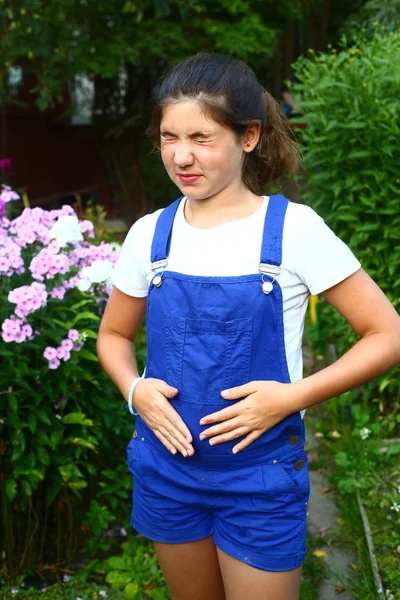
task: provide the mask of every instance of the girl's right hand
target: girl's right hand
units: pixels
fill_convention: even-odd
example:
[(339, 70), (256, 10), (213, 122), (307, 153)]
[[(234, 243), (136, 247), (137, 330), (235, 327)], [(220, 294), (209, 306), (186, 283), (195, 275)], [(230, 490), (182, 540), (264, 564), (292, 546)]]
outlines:
[(162, 380), (154, 378), (147, 378), (140, 381), (136, 387), (133, 396), (133, 401), (134, 407), (148, 427), (150, 427), (156, 436), (167, 449), (175, 455), (178, 450), (184, 457), (194, 455), (194, 450), (192, 444), (192, 437), (188, 428), (178, 413), (172, 406), (168, 399), (174, 398), (179, 391), (172, 387)]

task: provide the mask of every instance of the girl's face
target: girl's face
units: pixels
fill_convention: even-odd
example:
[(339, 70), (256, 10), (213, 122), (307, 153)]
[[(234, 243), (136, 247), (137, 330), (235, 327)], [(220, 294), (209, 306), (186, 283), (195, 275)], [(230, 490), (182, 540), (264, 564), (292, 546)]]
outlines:
[(183, 101), (168, 105), (164, 108), (160, 126), (160, 133), (161, 155), (164, 165), (172, 181), (179, 187), (183, 194), (192, 199), (203, 199), (217, 194), (228, 187), (241, 183), (245, 141), (239, 142), (233, 131), (221, 125), (205, 115), (196, 101)]

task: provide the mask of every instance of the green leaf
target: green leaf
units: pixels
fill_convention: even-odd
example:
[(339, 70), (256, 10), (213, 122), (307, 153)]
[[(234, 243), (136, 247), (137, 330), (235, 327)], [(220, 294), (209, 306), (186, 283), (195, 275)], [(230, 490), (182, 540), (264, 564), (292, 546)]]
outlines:
[(63, 443), (66, 444), (73, 444), (89, 448), (93, 450), (96, 450), (95, 445), (92, 443), (84, 439), (76, 437), (74, 438), (70, 437), (70, 438), (65, 439)]
[(64, 466), (60, 466), (59, 469), (58, 469), (64, 481), (65, 481), (69, 482), (70, 480), (83, 478), (82, 472), (80, 470), (77, 466), (77, 465), (73, 463), (70, 463)]
[(74, 481), (72, 482), (70, 481), (66, 484), (72, 489), (82, 489), (86, 488), (88, 484), (87, 483), (86, 481)]
[(45, 424), (51, 426), (51, 422), (49, 418), (49, 417), (44, 410), (36, 410), (36, 415), (39, 420), (40, 421)]
[(35, 433), (37, 425), (37, 419), (34, 413), (32, 411), (28, 413), (27, 418), (27, 423), (31, 433)]
[(21, 487), (22, 491), (25, 496), (30, 497), (32, 494), (32, 488), (30, 484), (27, 480), (21, 479), (20, 482)]
[(47, 466), (50, 462), (50, 457), (49, 453), (45, 450), (45, 448), (39, 446), (36, 450), (36, 455), (41, 463)]
[(84, 329), (80, 331), (81, 336), (82, 335), (86, 335), (86, 337), (97, 340), (98, 336), (99, 335), (95, 332), (89, 329)]
[(10, 410), (16, 414), (18, 413), (18, 403), (16, 398), (15, 395), (11, 394), (8, 394), (8, 402), (10, 409)]
[(99, 316), (93, 313), (88, 312), (84, 312), (79, 314), (72, 320), (71, 324), (71, 328), (73, 328), (76, 324), (78, 322), (85, 319), (90, 320), (97, 321), (97, 322), (101, 320)]
[(6, 480), (5, 488), (7, 496), (10, 502), (12, 502), (15, 497), (17, 493), (17, 485), (15, 480), (11, 478)]
[(137, 600), (141, 597), (140, 590), (139, 586), (137, 582), (131, 582), (125, 587), (124, 592), (125, 595), (128, 600)]
[(134, 579), (134, 575), (132, 572), (118, 571), (110, 571), (106, 577), (106, 582), (110, 584), (113, 587), (121, 588), (125, 586)]
[(123, 555), (110, 557), (108, 560), (108, 563), (111, 568), (116, 571), (127, 571), (131, 572), (134, 568), (134, 562), (133, 558), (126, 553), (121, 554)]
[(79, 356), (82, 358), (84, 358), (93, 362), (97, 362), (98, 364), (99, 360), (98, 357), (93, 353), (85, 349), (83, 349), (79, 351)]
[(91, 426), (93, 425), (93, 421), (89, 419), (86, 419), (86, 415), (83, 413), (69, 413), (62, 418), (62, 422), (66, 424), (78, 424), (87, 426)]

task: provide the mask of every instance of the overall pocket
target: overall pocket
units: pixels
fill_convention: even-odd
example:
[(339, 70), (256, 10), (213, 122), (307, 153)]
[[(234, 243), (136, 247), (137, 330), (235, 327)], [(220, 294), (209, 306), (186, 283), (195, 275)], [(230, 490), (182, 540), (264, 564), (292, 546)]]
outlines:
[(310, 483), (308, 467), (308, 458), (306, 452), (303, 450), (289, 457), (285, 457), (279, 460), (278, 466), (286, 482), (288, 491), (294, 493), (298, 499), (304, 502), (308, 501), (310, 490)]
[(220, 393), (223, 389), (244, 384), (249, 381), (252, 337), (252, 319), (238, 319), (226, 322), (206, 319), (188, 319), (166, 314), (165, 322), (168, 383), (178, 388), (180, 392), (192, 397), (207, 398), (221, 401)]

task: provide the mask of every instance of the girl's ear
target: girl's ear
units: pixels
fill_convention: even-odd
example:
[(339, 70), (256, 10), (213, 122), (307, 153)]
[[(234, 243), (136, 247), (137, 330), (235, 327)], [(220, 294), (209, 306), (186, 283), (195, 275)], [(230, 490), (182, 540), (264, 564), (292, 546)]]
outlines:
[(251, 152), (256, 146), (259, 140), (261, 132), (261, 123), (257, 122), (252, 124), (248, 126), (244, 139), (244, 143), (243, 150), (246, 152)]

